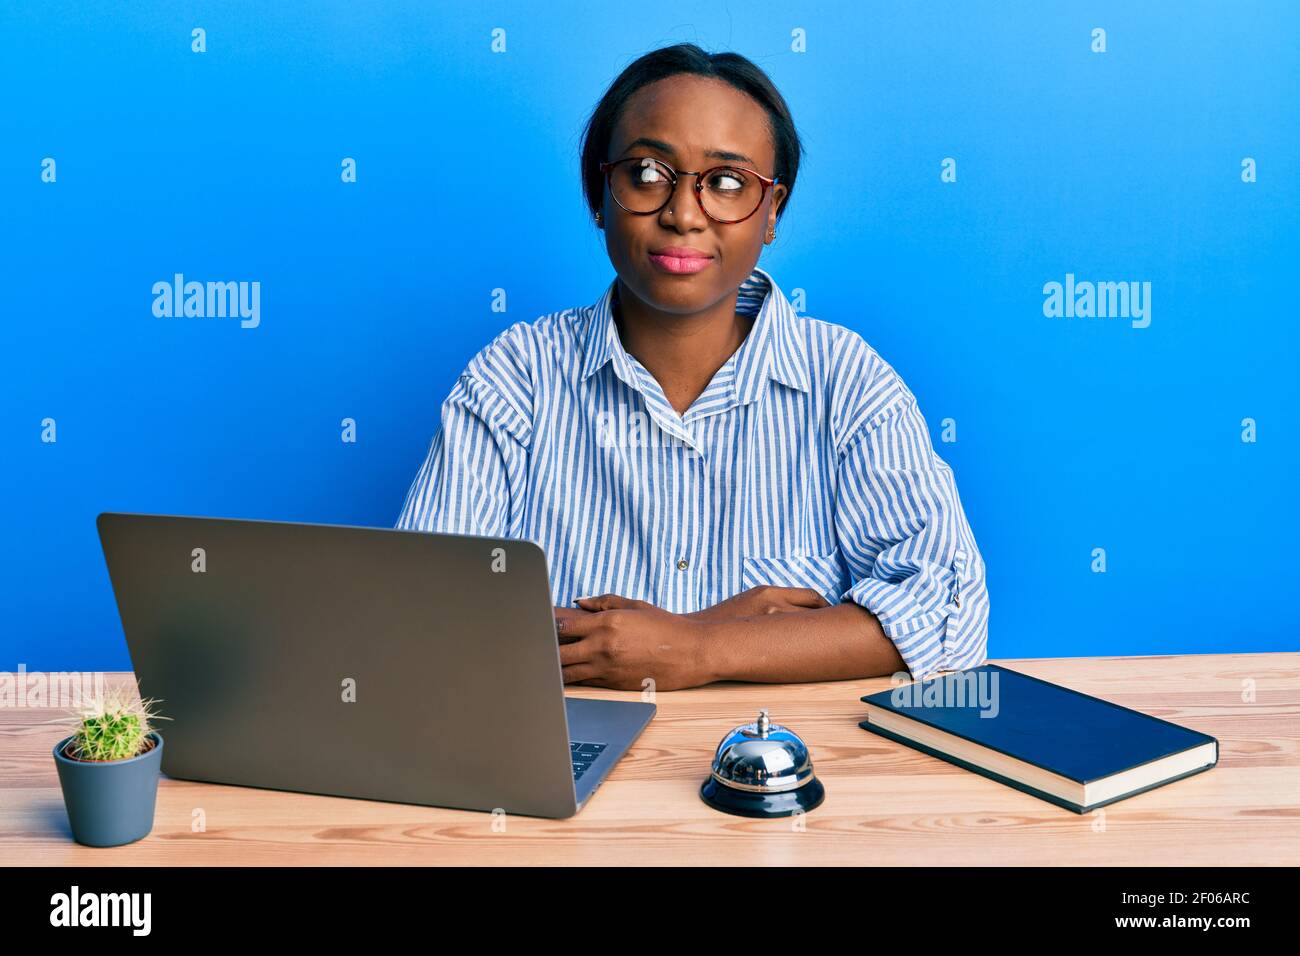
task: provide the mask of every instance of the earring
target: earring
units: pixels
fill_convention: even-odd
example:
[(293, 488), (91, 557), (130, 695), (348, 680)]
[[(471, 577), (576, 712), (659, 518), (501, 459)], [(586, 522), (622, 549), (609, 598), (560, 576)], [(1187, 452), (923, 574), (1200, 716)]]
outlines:
[(598, 225), (603, 222), (603, 218), (602, 213), (598, 211), (595, 215), (595, 220)]
[(775, 240), (775, 228), (769, 229), (767, 237), (769, 242)]

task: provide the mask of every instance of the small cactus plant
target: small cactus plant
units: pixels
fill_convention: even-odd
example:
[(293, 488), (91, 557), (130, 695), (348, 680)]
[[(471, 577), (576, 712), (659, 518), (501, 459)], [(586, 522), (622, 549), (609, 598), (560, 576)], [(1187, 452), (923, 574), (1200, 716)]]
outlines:
[(74, 759), (86, 761), (109, 761), (130, 759), (147, 751), (151, 745), (148, 737), (153, 731), (152, 721), (169, 718), (159, 716), (152, 708), (157, 701), (150, 699), (142, 699), (117, 687), (91, 702), (77, 713), (72, 729), (72, 738), (66, 749), (67, 755)]

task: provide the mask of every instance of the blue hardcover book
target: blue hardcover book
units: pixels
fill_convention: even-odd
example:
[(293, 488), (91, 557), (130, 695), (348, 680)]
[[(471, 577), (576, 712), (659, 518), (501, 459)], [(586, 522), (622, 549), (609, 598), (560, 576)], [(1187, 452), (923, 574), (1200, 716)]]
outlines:
[(1208, 769), (1218, 762), (1218, 741), (1209, 735), (996, 665), (988, 664), (964, 671), (953, 672), (860, 698), (867, 704), (867, 719), (859, 724), (863, 728), (1080, 814)]

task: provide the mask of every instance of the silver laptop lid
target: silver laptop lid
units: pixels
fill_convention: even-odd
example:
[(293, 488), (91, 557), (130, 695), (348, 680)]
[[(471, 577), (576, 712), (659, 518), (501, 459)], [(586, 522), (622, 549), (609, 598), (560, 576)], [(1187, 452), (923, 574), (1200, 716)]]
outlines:
[(410, 803), (561, 817), (576, 811), (561, 670), (544, 552), (530, 541), (347, 526), (103, 512), (96, 521), (141, 695), (161, 699), (164, 773), (177, 778)]

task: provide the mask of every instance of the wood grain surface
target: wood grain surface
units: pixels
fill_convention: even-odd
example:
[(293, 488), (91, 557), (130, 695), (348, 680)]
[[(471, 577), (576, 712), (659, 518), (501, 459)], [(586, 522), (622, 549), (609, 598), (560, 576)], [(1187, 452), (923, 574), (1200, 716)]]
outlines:
[[(139, 843), (108, 849), (83, 847), (72, 841), (51, 751), (61, 736), (66, 712), (43, 707), (0, 707), (0, 865), (87, 865), (725, 865), (729, 864), (820, 865), (1294, 865), (1300, 862), (1300, 653), (1002, 660), (1003, 665), (1211, 734), (1220, 740), (1220, 764), (1209, 771), (1081, 816), (861, 730), (861, 695), (889, 688), (888, 678), (800, 685), (725, 684), (657, 694), (658, 715), (581, 812), (567, 821), (508, 816), (494, 829), (491, 814), (161, 779), (153, 832)], [(754, 718), (760, 706), (806, 739), (828, 794), (824, 805), (797, 821), (739, 819), (709, 809), (697, 795), (714, 749), (728, 729)], [(574, 687), (573, 696), (636, 699), (634, 694)], [(196, 809), (201, 809), (205, 828), (195, 832)], [(112, 674), (108, 681), (130, 681), (130, 674)]]

